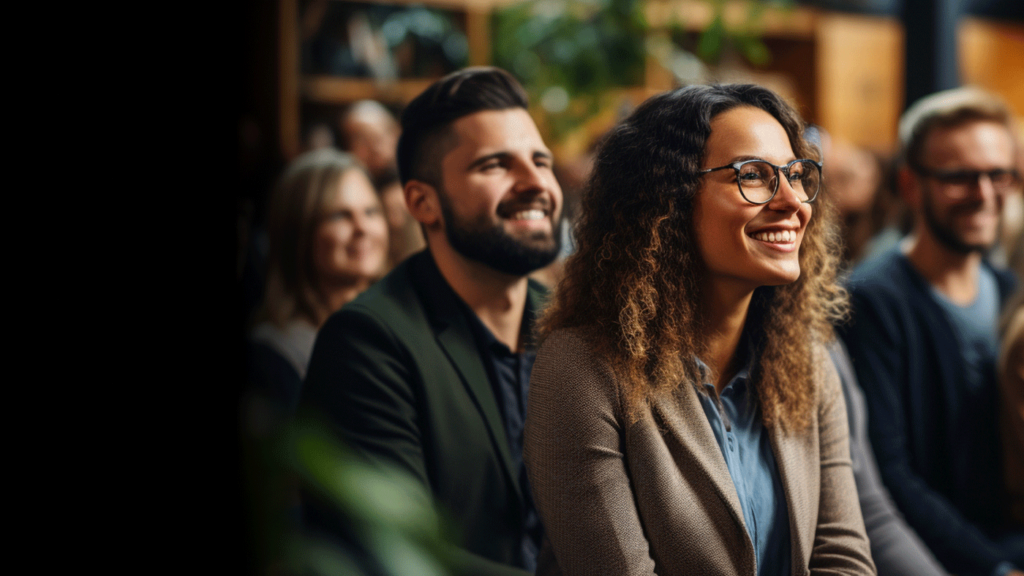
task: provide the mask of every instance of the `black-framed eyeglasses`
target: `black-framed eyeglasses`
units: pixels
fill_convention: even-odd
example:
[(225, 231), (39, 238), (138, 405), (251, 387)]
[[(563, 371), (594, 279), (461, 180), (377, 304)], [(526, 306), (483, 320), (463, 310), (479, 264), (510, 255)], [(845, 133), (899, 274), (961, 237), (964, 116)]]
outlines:
[(1013, 191), (1022, 188), (1022, 179), (1020, 173), (1014, 168), (1002, 168), (984, 171), (980, 170), (936, 170), (918, 165), (913, 165), (914, 170), (923, 176), (935, 179), (943, 185), (941, 189), (944, 194), (952, 199), (959, 199), (966, 198), (975, 186), (979, 184), (982, 176), (987, 177), (991, 183), (994, 190), (1001, 193)]
[(775, 165), (763, 160), (755, 160), (737, 162), (701, 171), (702, 174), (730, 168), (734, 170), (741, 195), (746, 201), (755, 204), (766, 204), (774, 198), (779, 186), (779, 171), (783, 173), (799, 199), (804, 203), (814, 203), (820, 190), (822, 163), (811, 159), (800, 159), (794, 160), (783, 166)]

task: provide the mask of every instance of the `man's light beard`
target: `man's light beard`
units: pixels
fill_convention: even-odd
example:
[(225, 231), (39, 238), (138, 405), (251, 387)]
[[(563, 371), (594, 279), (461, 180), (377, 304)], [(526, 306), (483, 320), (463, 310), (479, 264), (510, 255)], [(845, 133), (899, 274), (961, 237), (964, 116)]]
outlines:
[(445, 232), (449, 243), (455, 251), (465, 257), (486, 265), (502, 273), (517, 276), (524, 276), (553, 262), (560, 252), (561, 244), (560, 226), (561, 218), (552, 222), (551, 234), (539, 231), (533, 233), (528, 241), (518, 239), (508, 234), (500, 222), (492, 224), (486, 220), (476, 223), (464, 221), (455, 215), (446, 192), (437, 188), (441, 208), (445, 224)]
[(935, 212), (931, 196), (938, 193), (922, 181), (922, 211), (925, 224), (939, 243), (951, 251), (962, 254), (969, 254), (973, 252), (984, 252), (992, 248), (991, 244), (983, 245), (966, 243), (956, 232), (951, 225), (939, 221), (938, 217)]

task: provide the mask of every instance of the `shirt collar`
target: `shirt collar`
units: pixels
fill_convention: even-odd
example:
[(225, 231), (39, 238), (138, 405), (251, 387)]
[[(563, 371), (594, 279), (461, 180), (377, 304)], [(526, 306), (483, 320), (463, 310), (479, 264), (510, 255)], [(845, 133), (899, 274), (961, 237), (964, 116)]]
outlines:
[[(745, 331), (736, 352), (740, 357), (741, 368), (737, 372), (730, 380), (723, 390), (731, 386), (740, 387), (740, 380), (744, 386), (749, 381), (750, 377), (754, 370), (756, 359), (753, 353), (754, 345), (753, 341), (749, 334)], [(714, 385), (709, 378), (710, 368), (699, 358), (695, 356), (693, 358), (701, 375), (701, 382), (697, 389), (705, 389), (709, 387), (714, 391)]]
[[(498, 350), (508, 356), (516, 352), (509, 349), (507, 345), (499, 341), (468, 305), (462, 299), (458, 298), (459, 304), (465, 316), (476, 341), (482, 347), (489, 350)], [(520, 329), (520, 338), (524, 343), (524, 349), (528, 352), (533, 351), (535, 347), (532, 331), (535, 315), (535, 311), (529, 296), (525, 301), (524, 311)]]

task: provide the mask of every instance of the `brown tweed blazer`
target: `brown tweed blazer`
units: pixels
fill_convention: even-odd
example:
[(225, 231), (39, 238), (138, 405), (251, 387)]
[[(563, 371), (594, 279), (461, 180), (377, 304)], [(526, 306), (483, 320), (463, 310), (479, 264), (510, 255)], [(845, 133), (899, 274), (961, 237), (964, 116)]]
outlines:
[[(551, 335), (540, 348), (531, 378), (524, 453), (534, 498), (547, 532), (537, 575), (689, 575), (756, 576), (755, 555), (730, 473), (693, 386), (681, 386), (672, 397), (655, 401), (638, 422), (627, 424), (614, 377), (577, 330), (560, 330)], [(793, 574), (875, 574), (852, 473), (844, 401), (837, 374), (823, 347), (819, 351), (821, 382), (814, 423), (809, 431), (788, 435), (772, 430), (770, 438), (784, 488), (790, 520)]]

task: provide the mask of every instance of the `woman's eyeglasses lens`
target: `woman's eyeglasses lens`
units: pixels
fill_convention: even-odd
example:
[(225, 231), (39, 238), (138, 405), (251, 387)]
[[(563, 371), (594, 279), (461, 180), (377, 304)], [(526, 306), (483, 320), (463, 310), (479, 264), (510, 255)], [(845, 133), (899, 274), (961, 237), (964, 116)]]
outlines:
[[(778, 187), (777, 173), (775, 168), (772, 164), (762, 161), (750, 161), (739, 164), (737, 178), (741, 193), (745, 199), (753, 203), (766, 203), (772, 198)], [(820, 171), (817, 165), (810, 161), (797, 161), (787, 167), (783, 167), (778, 171), (788, 178), (790, 186), (802, 202), (812, 201), (816, 197), (820, 183)]]

